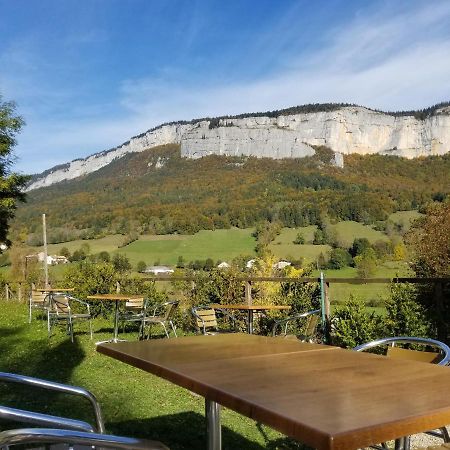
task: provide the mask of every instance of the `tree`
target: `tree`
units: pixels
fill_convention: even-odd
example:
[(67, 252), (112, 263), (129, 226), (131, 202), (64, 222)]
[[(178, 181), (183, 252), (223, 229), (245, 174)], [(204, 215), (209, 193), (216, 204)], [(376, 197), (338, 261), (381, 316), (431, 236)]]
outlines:
[(352, 246), (349, 251), (353, 258), (354, 257), (360, 255), (362, 255), (367, 249), (371, 248), (371, 244), (367, 238), (356, 238), (353, 243)]
[(352, 258), (348, 251), (344, 249), (340, 248), (331, 249), (330, 256), (328, 263), (328, 267), (331, 269), (341, 269), (348, 266), (352, 265)]
[(130, 262), (128, 258), (125, 255), (117, 253), (112, 259), (112, 263), (114, 268), (117, 272), (121, 273), (129, 271), (132, 267)]
[(143, 273), (145, 271), (146, 267), (146, 263), (143, 261), (139, 261), (137, 264), (136, 268), (138, 272)]
[(443, 204), (436, 204), (430, 207), (424, 217), (415, 222), (406, 237), (406, 240), (413, 253), (413, 260), (412, 267), (418, 277), (448, 277), (450, 274), (450, 202)]
[(301, 245), (305, 244), (305, 239), (302, 233), (300, 231), (293, 242), (293, 243), (297, 245)]
[(25, 201), (25, 195), (22, 191), (29, 177), (12, 172), (11, 167), (14, 161), (12, 150), (16, 143), (15, 137), (25, 123), (20, 116), (15, 115), (15, 104), (12, 102), (3, 102), (0, 95), (0, 243), (11, 243), (7, 238), (10, 219), (14, 218), (14, 213), (18, 201)]
[(354, 257), (354, 261), (357, 269), (358, 276), (361, 278), (368, 278), (373, 275), (376, 269), (377, 261), (375, 251), (371, 248), (367, 248), (363, 253), (358, 255)]

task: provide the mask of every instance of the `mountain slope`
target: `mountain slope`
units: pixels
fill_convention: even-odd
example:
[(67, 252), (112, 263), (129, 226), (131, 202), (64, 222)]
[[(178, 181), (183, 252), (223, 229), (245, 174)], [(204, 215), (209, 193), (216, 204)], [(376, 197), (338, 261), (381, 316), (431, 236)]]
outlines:
[(450, 183), (450, 154), (410, 160), (391, 156), (371, 155), (347, 155), (343, 169), (328, 164), (333, 154), (329, 149), (318, 147), (314, 157), (276, 160), (268, 158), (211, 156), (199, 159), (181, 158), (179, 145), (167, 145), (129, 154), (86, 176), (29, 192), (28, 203), (18, 209), (14, 227), (30, 233), (38, 232), (41, 213), (46, 213), (53, 230), (58, 230), (62, 237), (97, 236), (106, 233), (128, 233), (132, 231), (143, 233), (191, 233), (201, 229), (226, 228), (230, 226), (247, 227), (263, 220), (278, 220), (286, 226), (300, 226), (320, 223), (325, 214), (332, 218), (370, 223), (384, 219), (393, 211), (419, 208), (434, 198), (440, 200), (448, 194)]

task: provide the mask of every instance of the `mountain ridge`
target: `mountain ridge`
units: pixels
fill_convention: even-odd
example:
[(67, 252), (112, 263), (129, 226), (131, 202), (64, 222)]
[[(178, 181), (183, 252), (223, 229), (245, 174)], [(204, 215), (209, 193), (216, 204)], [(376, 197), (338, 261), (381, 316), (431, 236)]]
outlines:
[(27, 190), (31, 190), (88, 174), (131, 152), (140, 152), (149, 148), (173, 143), (181, 145), (181, 157), (196, 158), (212, 154), (239, 155), (275, 158), (295, 158), (314, 155), (314, 145), (327, 145), (339, 154), (362, 153), (377, 153), (413, 157), (447, 153), (450, 149), (450, 102), (443, 102), (425, 109), (416, 111), (384, 112), (351, 104), (312, 104), (271, 111), (165, 123), (133, 137), (119, 146), (56, 166), (34, 176)]

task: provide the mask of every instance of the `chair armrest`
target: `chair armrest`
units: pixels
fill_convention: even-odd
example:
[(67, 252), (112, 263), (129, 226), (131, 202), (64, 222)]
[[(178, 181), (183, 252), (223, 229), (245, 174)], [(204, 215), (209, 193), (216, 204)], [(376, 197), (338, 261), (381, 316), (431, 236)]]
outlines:
[(307, 317), (311, 315), (318, 314), (320, 313), (320, 310), (311, 310), (313, 311), (309, 311), (302, 313), (292, 315), (283, 319), (276, 320), (273, 326), (272, 331), (272, 336), (276, 336), (276, 331), (278, 327), (284, 325), (287, 327), (288, 323), (292, 321)]
[(236, 319), (234, 315), (232, 314), (227, 310), (223, 309), (219, 307), (215, 307), (217, 308), (213, 308), (217, 311), (221, 311), (219, 312), (229, 319), (233, 322), (233, 327), (234, 327), (236, 323)]
[(56, 443), (77, 444), (87, 446), (97, 446), (101, 448), (117, 448), (125, 450), (170, 450), (164, 444), (154, 441), (102, 434), (65, 430), (42, 428), (26, 428), (24, 429), (17, 429), (0, 432), (0, 447), (5, 447), (9, 445), (25, 444), (30, 443)]
[(72, 296), (66, 296), (70, 299), (68, 300), (74, 301), (86, 307), (89, 314), (90, 314), (90, 306), (88, 302), (82, 300)]
[(60, 428), (80, 431), (95, 432), (94, 426), (86, 422), (78, 420), (45, 414), (24, 410), (4, 406), (0, 406), (0, 419), (9, 420), (15, 422), (32, 424), (41, 427), (45, 427)]
[(102, 433), (105, 431), (104, 424), (101, 411), (100, 406), (95, 396), (89, 391), (83, 388), (75, 386), (67, 385), (50, 381), (27, 376), (3, 372), (0, 372), (0, 381), (7, 382), (12, 382), (29, 386), (36, 387), (68, 394), (81, 396), (87, 399), (93, 407), (98, 431)]
[(192, 308), (191, 311), (193, 315), (197, 320), (201, 321), (203, 330), (203, 334), (206, 334), (205, 322), (203, 318), (197, 314), (194, 308)]

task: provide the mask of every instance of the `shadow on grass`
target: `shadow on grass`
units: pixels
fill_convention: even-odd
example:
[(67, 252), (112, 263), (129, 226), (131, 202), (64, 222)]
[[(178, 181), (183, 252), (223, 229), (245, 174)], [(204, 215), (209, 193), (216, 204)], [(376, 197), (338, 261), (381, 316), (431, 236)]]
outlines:
[[(47, 338), (46, 330), (34, 339), (30, 339), (29, 335), (37, 330), (28, 325), (15, 328), (0, 329), (0, 353), (2, 357), (0, 361), (0, 370), (69, 384), (73, 371), (85, 357), (85, 353), (77, 339), (72, 343), (69, 336), (59, 337), (53, 341)], [(34, 387), (24, 386), (14, 383), (0, 383), (0, 404), (6, 405), (28, 410), (72, 417), (77, 417), (92, 421), (90, 408), (86, 405), (86, 400)]]
[[(139, 419), (116, 422), (110, 422), (106, 424), (108, 432), (142, 438), (158, 440), (167, 445), (172, 450), (201, 450), (206, 448), (206, 425), (204, 416), (194, 412), (185, 412), (176, 414), (143, 419)], [(307, 449), (308, 448), (288, 438), (281, 438), (269, 440), (264, 432), (260, 428), (260, 431), (265, 441), (263, 445), (250, 440), (226, 427), (222, 425), (222, 447), (224, 450), (228, 449), (263, 450), (261, 449), (280, 450)]]

